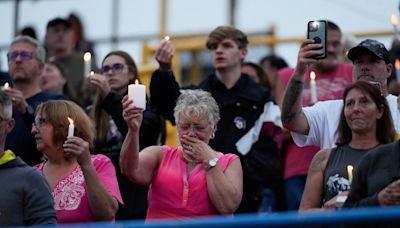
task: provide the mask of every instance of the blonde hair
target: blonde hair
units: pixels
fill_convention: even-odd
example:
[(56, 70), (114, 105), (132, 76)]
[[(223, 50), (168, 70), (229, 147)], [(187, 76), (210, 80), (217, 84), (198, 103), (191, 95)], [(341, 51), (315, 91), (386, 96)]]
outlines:
[(179, 116), (188, 117), (192, 116), (201, 117), (206, 117), (209, 123), (214, 127), (215, 127), (220, 119), (219, 109), (218, 105), (210, 93), (202, 90), (185, 90), (179, 97), (177, 101), (176, 105), (174, 109), (174, 116), (177, 123), (179, 122)]

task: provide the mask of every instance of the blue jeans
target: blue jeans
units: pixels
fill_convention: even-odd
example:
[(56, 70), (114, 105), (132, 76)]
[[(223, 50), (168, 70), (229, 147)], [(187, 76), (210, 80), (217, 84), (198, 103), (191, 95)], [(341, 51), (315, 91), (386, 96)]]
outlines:
[(292, 177), (286, 180), (285, 183), (285, 189), (287, 205), (287, 210), (298, 210), (301, 200), (304, 189), (307, 176), (305, 174), (304, 176), (300, 176)]
[(276, 210), (276, 196), (274, 192), (271, 188), (263, 187), (260, 191), (260, 197), (262, 197), (262, 200), (258, 210), (258, 212), (271, 212)]

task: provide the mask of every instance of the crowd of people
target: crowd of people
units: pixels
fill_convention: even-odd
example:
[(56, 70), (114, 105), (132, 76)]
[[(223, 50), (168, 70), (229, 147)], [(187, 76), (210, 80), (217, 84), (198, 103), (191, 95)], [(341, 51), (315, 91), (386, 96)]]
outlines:
[[(394, 69), (393, 53), (377, 40), (367, 39), (354, 46), (344, 55), (343, 35), (340, 27), (331, 21), (327, 21), (327, 35), (326, 58), (318, 60), (315, 56), (321, 54), (321, 44), (306, 38), (300, 45), (296, 66), (292, 68), (280, 57), (273, 54), (263, 57), (259, 63), (246, 61), (248, 41), (247, 35), (235, 27), (219, 26), (210, 32), (205, 45), (209, 52), (214, 72), (197, 85), (181, 87), (172, 70), (174, 47), (170, 40), (163, 40), (154, 57), (160, 66), (152, 74), (145, 108), (140, 108), (128, 95), (128, 85), (140, 80), (138, 68), (134, 59), (124, 50), (114, 50), (105, 55), (98, 68), (93, 60), (91, 69), (95, 72), (86, 76), (82, 53), (93, 50), (93, 44), (84, 40), (82, 25), (77, 15), (71, 14), (69, 18), (54, 18), (48, 22), (43, 45), (25, 29), (10, 44), (7, 55), (9, 72), (0, 78), (0, 181), (7, 184), (0, 192), (5, 196), (12, 192), (19, 192), (0, 202), (0, 225), (35, 225), (142, 219), (151, 222), (162, 219), (188, 219), (200, 216), (266, 213), (289, 210), (296, 211), (336, 209), (340, 207), (383, 206), (399, 204), (399, 155), (400, 111), (394, 85), (387, 86)], [(179, 146), (165, 145), (165, 121), (176, 125)], [(313, 84), (317, 86), (316, 101), (312, 98)], [(309, 77), (313, 72), (317, 75), (316, 79)], [(355, 173), (346, 169), (350, 164)]]

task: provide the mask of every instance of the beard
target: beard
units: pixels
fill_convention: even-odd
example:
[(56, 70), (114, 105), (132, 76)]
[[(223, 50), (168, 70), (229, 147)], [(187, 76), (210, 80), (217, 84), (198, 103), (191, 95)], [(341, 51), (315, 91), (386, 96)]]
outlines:
[(328, 57), (322, 60), (317, 64), (315, 65), (319, 68), (318, 69), (324, 72), (327, 72), (332, 70), (335, 69), (341, 60), (341, 58), (336, 56), (329, 56), (328, 54)]

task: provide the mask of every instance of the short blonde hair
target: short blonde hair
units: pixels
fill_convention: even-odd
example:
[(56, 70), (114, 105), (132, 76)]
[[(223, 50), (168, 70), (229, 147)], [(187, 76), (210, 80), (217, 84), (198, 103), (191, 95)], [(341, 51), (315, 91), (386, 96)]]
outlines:
[(218, 105), (210, 93), (202, 90), (185, 90), (179, 97), (177, 101), (176, 105), (174, 109), (174, 116), (177, 123), (179, 122), (179, 117), (181, 116), (188, 117), (192, 116), (201, 117), (206, 117), (209, 123), (214, 127), (215, 127), (220, 119), (219, 109)]

